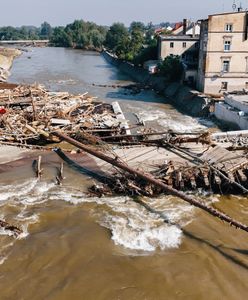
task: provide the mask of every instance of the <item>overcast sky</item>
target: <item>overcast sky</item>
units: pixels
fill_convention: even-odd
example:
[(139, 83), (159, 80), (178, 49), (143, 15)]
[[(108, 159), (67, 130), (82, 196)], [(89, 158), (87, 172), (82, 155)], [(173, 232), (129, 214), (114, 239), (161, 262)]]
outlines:
[[(100, 25), (111, 25), (114, 21), (122, 22), (128, 25), (134, 20), (147, 23), (151, 21), (155, 24), (166, 21), (176, 22), (186, 18), (194, 20), (205, 18), (210, 14), (222, 12), (231, 11), (232, 9), (233, 0), (150, 0), (0, 0), (0, 26), (13, 25), (11, 26), (30, 25), (38, 26), (44, 21), (49, 22), (52, 26), (65, 25), (77, 19), (83, 19), (86, 21), (93, 21)], [(243, 9), (248, 7), (248, 0), (242, 0)], [(239, 4), (241, 1), (235, 1)]]

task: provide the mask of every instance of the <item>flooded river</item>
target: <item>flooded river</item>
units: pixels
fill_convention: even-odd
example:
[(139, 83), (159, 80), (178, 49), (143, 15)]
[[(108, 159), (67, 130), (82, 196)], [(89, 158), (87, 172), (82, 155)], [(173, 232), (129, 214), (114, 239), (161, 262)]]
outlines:
[[(4, 231), (0, 231), (0, 299), (66, 299), (133, 299), (137, 300), (142, 299), (246, 299), (248, 288), (248, 236), (243, 232), (235, 230), (182, 201), (169, 196), (162, 196), (156, 199), (142, 198), (144, 206), (126, 197), (98, 198), (88, 198), (85, 193), (89, 180), (65, 166), (65, 179), (61, 188), (54, 184), (55, 170), (59, 165), (59, 158), (52, 152), (43, 157), (44, 176), (41, 181), (34, 180), (31, 165), (36, 154), (30, 154), (23, 160), (0, 167), (0, 218), (5, 218), (21, 225), (25, 232), (18, 240), (14, 239)], [(101, 56), (95, 53), (72, 50), (48, 48), (38, 48), (26, 53), (15, 61), (10, 81), (29, 83), (37, 82), (45, 84), (49, 89), (78, 93), (87, 92), (109, 102), (118, 100), (125, 112), (130, 111), (137, 114), (148, 126), (155, 126), (160, 129), (171, 129), (179, 131), (192, 131), (203, 130), (210, 123), (182, 115), (163, 99), (150, 90), (132, 96), (124, 90), (98, 87), (91, 84), (104, 84), (109, 85), (130, 83), (131, 79), (106, 62)], [(248, 206), (246, 197), (226, 197), (218, 195), (200, 195), (209, 203), (247, 224), (248, 220)], [(148, 204), (152, 208), (149, 211), (144, 207)]]

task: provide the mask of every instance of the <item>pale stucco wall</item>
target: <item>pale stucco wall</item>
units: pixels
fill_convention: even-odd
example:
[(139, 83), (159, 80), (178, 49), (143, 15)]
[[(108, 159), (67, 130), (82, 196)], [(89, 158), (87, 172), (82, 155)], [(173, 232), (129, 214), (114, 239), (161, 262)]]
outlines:
[[(169, 40), (162, 40), (161, 43), (160, 47), (159, 59), (163, 59), (168, 56), (171, 55), (177, 55), (181, 56), (184, 53), (190, 49), (195, 50), (195, 45), (197, 42), (197, 40), (175, 40), (171, 39)], [(174, 47), (172, 48), (170, 47), (170, 43), (174, 42)], [(183, 41), (184, 42), (186, 43), (186, 47), (184, 49), (183, 45)]]
[[(199, 73), (198, 86), (203, 92), (210, 93), (217, 93), (221, 92), (221, 82), (228, 82), (228, 87), (227, 91), (240, 90), (247, 88), (246, 82), (248, 82), (248, 40), (245, 39), (246, 12), (240, 12), (238, 13), (234, 13), (209, 16), (208, 23), (207, 50), (205, 62), (199, 64), (202, 66), (205, 64), (205, 78), (202, 78), (200, 71)], [(230, 60), (229, 71), (227, 72), (223, 72), (223, 60)], [(224, 51), (224, 41), (226, 40), (231, 41), (230, 51)], [(225, 31), (226, 24), (232, 24), (232, 32)], [(200, 54), (200, 58), (205, 56)], [(201, 36), (201, 40), (205, 37)]]

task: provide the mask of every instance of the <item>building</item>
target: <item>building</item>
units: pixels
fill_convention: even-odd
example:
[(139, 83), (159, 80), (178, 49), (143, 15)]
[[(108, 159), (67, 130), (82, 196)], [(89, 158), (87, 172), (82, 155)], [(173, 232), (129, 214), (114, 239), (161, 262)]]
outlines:
[(191, 20), (184, 19), (183, 22), (176, 23), (173, 29), (172, 30), (172, 34), (175, 35), (186, 35), (199, 36), (200, 34), (200, 25), (198, 22), (196, 23), (189, 21)]
[(248, 38), (247, 34), (248, 28), (248, 15), (246, 11), (235, 12), (210, 15), (208, 19), (201, 21), (200, 43), (198, 73), (197, 89), (205, 93), (212, 94), (217, 94), (237, 90), (248, 89)]
[(199, 49), (199, 35), (196, 35), (194, 29), (190, 28), (194, 34), (186, 34), (187, 29), (185, 25), (181, 35), (180, 34), (160, 35), (158, 39), (158, 58), (160, 61), (168, 56), (172, 55), (176, 55), (180, 56), (185, 68), (185, 75), (184, 77), (185, 81), (191, 84), (195, 83), (197, 78), (198, 61)]

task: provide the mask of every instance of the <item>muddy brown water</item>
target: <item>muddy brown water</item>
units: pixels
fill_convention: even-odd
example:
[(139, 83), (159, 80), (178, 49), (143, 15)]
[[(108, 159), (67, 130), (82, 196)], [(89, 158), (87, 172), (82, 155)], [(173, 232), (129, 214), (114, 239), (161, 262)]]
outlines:
[[(152, 208), (149, 212), (141, 205), (127, 197), (89, 198), (85, 195), (86, 188), (92, 180), (65, 166), (65, 179), (62, 186), (58, 187), (53, 182), (60, 161), (55, 153), (42, 153), (44, 174), (40, 182), (33, 177), (32, 160), (40, 153), (36, 152), (22, 160), (2, 166), (0, 170), (0, 217), (14, 222), (23, 228), (24, 234), (18, 239), (14, 239), (4, 231), (0, 231), (0, 299), (170, 299), (247, 299), (248, 249), (247, 234), (232, 228), (182, 201), (169, 196), (162, 196), (156, 199), (140, 199)], [(42, 82), (54, 90), (69, 90), (73, 92), (82, 92), (87, 90), (107, 101), (118, 100), (126, 111), (131, 110), (139, 114), (149, 124), (164, 128), (172, 127), (181, 130), (203, 130), (202, 120), (195, 120), (179, 113), (168, 104), (163, 104), (163, 99), (151, 92), (143, 92), (138, 95), (129, 95), (125, 92), (114, 89), (92, 87), (92, 83), (107, 84), (115, 82), (127, 82), (131, 80), (105, 62), (101, 56), (92, 53), (62, 49), (45, 48), (34, 49), (17, 60), (12, 70), (11, 82)], [(248, 224), (248, 210), (247, 197), (236, 196), (200, 195), (199, 197), (243, 222)], [(79, 162), (85, 158), (78, 156)]]

